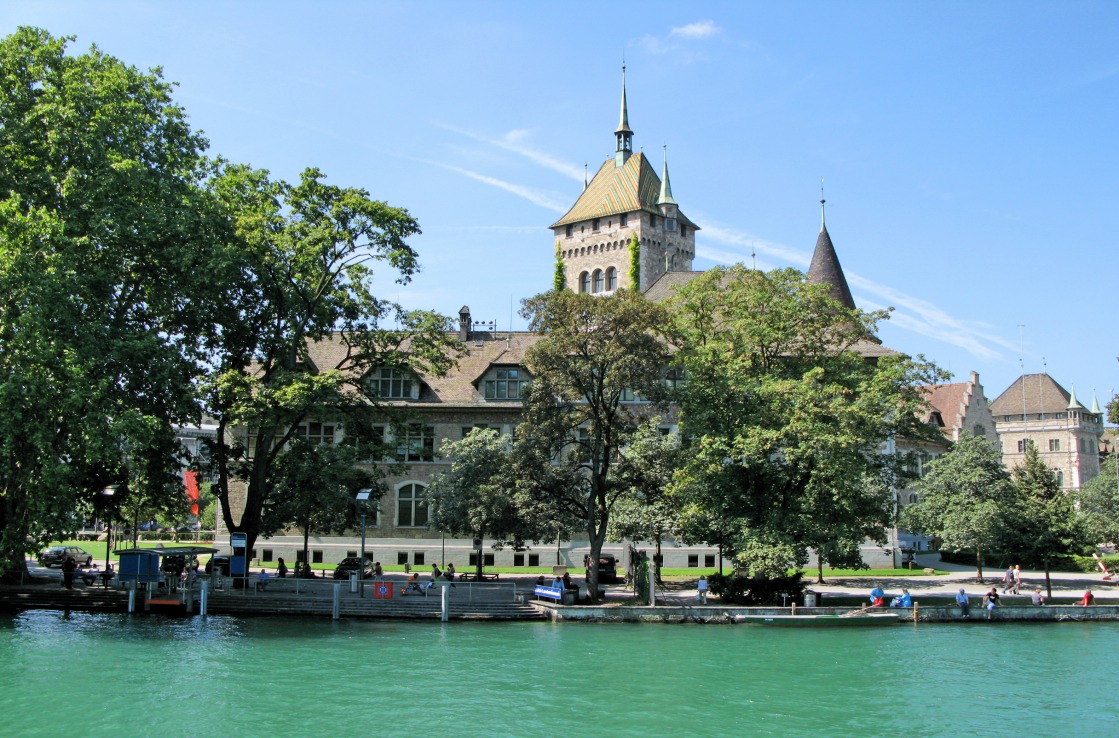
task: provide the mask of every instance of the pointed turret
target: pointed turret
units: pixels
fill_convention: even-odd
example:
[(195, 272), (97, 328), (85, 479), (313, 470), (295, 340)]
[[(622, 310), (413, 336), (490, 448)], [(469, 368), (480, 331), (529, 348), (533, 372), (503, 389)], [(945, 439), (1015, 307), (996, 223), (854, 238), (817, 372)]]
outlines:
[(1069, 404), (1067, 409), (1071, 410), (1080, 409), (1080, 404), (1077, 399), (1075, 392), (1075, 385), (1073, 384), (1071, 388)]
[(632, 143), (633, 131), (629, 128), (625, 78), (625, 67), (624, 62), (622, 67), (623, 79), (619, 125), (615, 132), (616, 138), (616, 167), (620, 168), (624, 165), (632, 153)]
[(830, 285), (832, 297), (846, 307), (852, 309), (856, 307), (850, 290), (828, 232), (824, 220), (824, 208), (825, 200), (821, 198), (821, 229), (807, 276), (808, 282)]
[(1101, 411), (1095, 391), (1093, 391), (1093, 396), (1091, 412), (1094, 414), (1101, 414)]

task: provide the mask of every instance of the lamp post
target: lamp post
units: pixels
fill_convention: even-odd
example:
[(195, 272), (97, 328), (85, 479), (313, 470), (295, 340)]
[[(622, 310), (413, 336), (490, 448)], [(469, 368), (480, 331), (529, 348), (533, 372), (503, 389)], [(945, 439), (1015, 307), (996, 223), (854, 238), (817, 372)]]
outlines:
[(361, 508), (361, 545), (359, 565), (359, 597), (363, 599), (364, 593), (364, 568), (366, 541), (366, 504), (373, 490), (366, 488), (358, 491), (355, 496)]
[(105, 500), (104, 504), (106, 509), (106, 548), (105, 571), (110, 571), (110, 554), (112, 535), (112, 502), (119, 485), (108, 485), (103, 489), (101, 493)]

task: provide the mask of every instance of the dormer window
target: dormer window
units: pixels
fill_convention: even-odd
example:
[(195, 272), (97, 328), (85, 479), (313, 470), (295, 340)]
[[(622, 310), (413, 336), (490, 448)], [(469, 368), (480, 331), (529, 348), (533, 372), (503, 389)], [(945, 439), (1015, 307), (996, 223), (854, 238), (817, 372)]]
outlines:
[(530, 381), (527, 375), (521, 368), (495, 368), (483, 381), (484, 398), (488, 400), (519, 400), (523, 395), (524, 389)]
[(408, 369), (389, 367), (380, 367), (369, 374), (366, 379), (365, 386), (366, 392), (377, 399), (388, 400), (411, 400), (418, 399), (419, 389), (419, 384), (414, 374)]
[(620, 227), (628, 227), (628, 213), (622, 213), (620, 216)]
[(600, 231), (600, 219), (596, 218), (592, 220), (592, 231)]

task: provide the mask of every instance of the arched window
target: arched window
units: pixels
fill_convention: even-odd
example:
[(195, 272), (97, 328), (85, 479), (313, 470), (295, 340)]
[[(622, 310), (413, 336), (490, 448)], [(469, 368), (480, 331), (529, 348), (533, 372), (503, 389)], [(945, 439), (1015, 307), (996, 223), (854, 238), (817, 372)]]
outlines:
[(919, 504), (919, 496), (916, 494), (911, 494), (907, 497), (910, 504)]
[(617, 270), (613, 267), (609, 267), (606, 271), (606, 290), (611, 292), (615, 290), (617, 286)]
[(424, 486), (417, 483), (409, 483), (401, 486), (397, 491), (397, 527), (426, 527), (428, 523), (428, 505), (424, 495)]
[(579, 281), (579, 293), (586, 293), (590, 292), (590, 277), (589, 273), (584, 271), (580, 274)]
[(593, 274), (593, 292), (598, 293), (604, 291), (604, 279), (602, 270), (596, 269)]

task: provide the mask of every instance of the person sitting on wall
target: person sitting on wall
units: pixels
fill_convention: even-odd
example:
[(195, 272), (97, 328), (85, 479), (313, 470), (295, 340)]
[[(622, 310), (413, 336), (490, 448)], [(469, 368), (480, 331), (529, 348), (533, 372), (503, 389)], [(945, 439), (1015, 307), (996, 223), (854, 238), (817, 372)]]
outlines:
[(1079, 602), (1079, 606), (1086, 607), (1092, 605), (1094, 602), (1095, 597), (1090, 588), (1088, 588)]
[(414, 572), (409, 580), (408, 578), (406, 585), (401, 590), (399, 595), (404, 596), (411, 591), (416, 594), (421, 594), (423, 593), (419, 583), (418, 574)]
[(872, 607), (879, 607), (884, 606), (885, 602), (884, 600), (885, 596), (884, 592), (877, 582), (872, 590), (869, 597)]
[(1032, 595), (1032, 604), (1035, 606), (1045, 606), (1045, 599), (1043, 595), (1040, 587), (1035, 589), (1035, 591)]
[(262, 568), (259, 573), (257, 579), (255, 586), (256, 591), (265, 591), (269, 583), (270, 577), (267, 571)]
[(570, 573), (565, 572), (562, 579), (563, 589), (568, 590), (577, 589), (577, 585), (574, 584), (570, 575)]
[(907, 589), (903, 588), (902, 590), (902, 594), (894, 598), (891, 604), (891, 607), (896, 607), (905, 608), (912, 607), (912, 598)]

